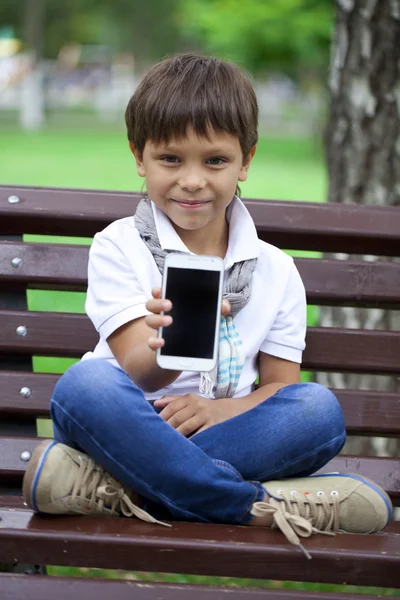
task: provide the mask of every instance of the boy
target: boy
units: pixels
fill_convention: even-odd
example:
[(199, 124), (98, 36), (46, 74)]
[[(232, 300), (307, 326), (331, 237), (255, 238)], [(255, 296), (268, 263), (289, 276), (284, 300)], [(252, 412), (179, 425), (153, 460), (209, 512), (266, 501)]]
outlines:
[[(250, 214), (237, 196), (238, 182), (245, 181), (256, 150), (258, 107), (250, 79), (234, 64), (191, 54), (166, 59), (149, 71), (130, 100), (126, 113), (129, 144), (139, 175), (146, 179), (147, 193), (134, 216), (119, 220), (96, 235), (90, 252), (87, 312), (101, 336), (98, 345), (60, 378), (50, 403), (56, 441), (43, 441), (32, 458), (22, 486), (27, 504), (38, 512), (136, 516), (153, 522), (161, 518), (280, 527), (289, 541), (301, 547), (299, 537), (322, 531), (373, 532), (383, 529), (391, 517), (391, 501), (380, 487), (360, 476), (332, 474), (310, 477), (340, 451), (345, 441), (345, 423), (335, 395), (321, 385), (300, 383), (300, 366), (306, 327), (306, 305), (304, 288), (292, 259), (276, 248), (259, 240)], [(200, 374), (159, 369), (154, 351), (165, 342), (156, 336), (157, 328), (171, 324), (170, 301), (159, 296), (164, 257), (169, 250), (221, 256), (225, 267), (225, 293), (221, 320), (228, 319), (239, 338), (238, 356), (239, 382), (230, 374), (228, 386), (223, 386), (220, 372), (212, 383), (212, 393), (205, 393)], [(259, 372), (259, 386), (254, 387)]]

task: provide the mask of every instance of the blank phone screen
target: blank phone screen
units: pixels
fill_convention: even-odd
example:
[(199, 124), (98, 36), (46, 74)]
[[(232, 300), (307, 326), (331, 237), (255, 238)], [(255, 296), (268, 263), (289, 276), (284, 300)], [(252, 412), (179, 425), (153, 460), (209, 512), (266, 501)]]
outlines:
[(176, 356), (192, 358), (200, 358), (213, 359), (213, 354), (216, 323), (219, 329), (219, 321), (216, 317), (218, 297), (220, 272), (196, 269), (191, 269), (168, 267), (165, 297), (172, 302), (173, 308), (168, 314), (172, 316), (173, 322), (170, 326), (163, 328), (163, 336), (165, 343), (161, 350), (161, 354), (167, 356)]

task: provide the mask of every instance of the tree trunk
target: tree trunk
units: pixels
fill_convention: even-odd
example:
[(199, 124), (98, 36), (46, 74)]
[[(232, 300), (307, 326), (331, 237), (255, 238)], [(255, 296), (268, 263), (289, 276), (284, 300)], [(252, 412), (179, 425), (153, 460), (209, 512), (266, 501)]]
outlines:
[(27, 47), (27, 73), (23, 79), (21, 93), (21, 109), (20, 118), (22, 127), (27, 130), (35, 130), (40, 129), (44, 121), (44, 101), (43, 76), (41, 65), (43, 50), (45, 0), (25, 0), (24, 27), (24, 40)]
[[(329, 84), (331, 95), (330, 119), (326, 132), (325, 145), (329, 179), (329, 201), (351, 204), (400, 205), (400, 0), (337, 0), (336, 26), (333, 40)], [(398, 311), (386, 311), (378, 309), (336, 308), (321, 308), (321, 325), (351, 328), (358, 327), (369, 329), (400, 329), (400, 315)], [(336, 388), (373, 389), (395, 391), (400, 389), (400, 378), (368, 375), (321, 374), (317, 375), (320, 383)], [(398, 440), (352, 438), (347, 445), (344, 452), (387, 455), (399, 451)], [(363, 260), (382, 260), (372, 256), (361, 256)], [(335, 255), (335, 259), (348, 258), (348, 255)]]

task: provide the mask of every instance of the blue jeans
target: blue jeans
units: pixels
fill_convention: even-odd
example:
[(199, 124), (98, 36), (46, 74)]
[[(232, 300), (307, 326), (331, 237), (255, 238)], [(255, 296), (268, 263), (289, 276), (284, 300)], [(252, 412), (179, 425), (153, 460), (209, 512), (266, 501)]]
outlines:
[(57, 382), (51, 403), (51, 412), (56, 440), (84, 451), (114, 477), (143, 497), (146, 509), (156, 517), (190, 521), (247, 524), (252, 518), (250, 511), (253, 503), (263, 498), (264, 491), (260, 482), (296, 476), (307, 476), (321, 468), (341, 450), (345, 441), (345, 425), (341, 408), (334, 394), (324, 387), (314, 383), (296, 384), (285, 387), (253, 409), (187, 438), (178, 432), (163, 420), (126, 373), (103, 359), (91, 359), (74, 364)]

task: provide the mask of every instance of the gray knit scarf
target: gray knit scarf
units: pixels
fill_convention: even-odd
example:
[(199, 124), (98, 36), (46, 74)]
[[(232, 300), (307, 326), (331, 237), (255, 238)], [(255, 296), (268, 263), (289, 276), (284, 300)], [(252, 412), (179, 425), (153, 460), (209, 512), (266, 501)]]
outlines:
[[(215, 368), (210, 374), (202, 372), (199, 391), (211, 396), (214, 392), (214, 398), (232, 397), (237, 387), (244, 361), (244, 357), (240, 355), (240, 349), (241, 341), (238, 333), (234, 326), (233, 319), (248, 302), (250, 298), (252, 274), (256, 266), (257, 259), (248, 259), (234, 264), (226, 281), (223, 296), (231, 303), (231, 312), (227, 319), (222, 318), (219, 351), (219, 359)], [(161, 274), (163, 274), (165, 257), (170, 251), (161, 249), (150, 199), (145, 198), (140, 201), (135, 214), (135, 225), (141, 238), (151, 252)], [(231, 365), (229, 378), (223, 375), (227, 370), (226, 365), (227, 361)], [(231, 359), (228, 361), (229, 351), (226, 336), (231, 347)], [(225, 347), (223, 347), (223, 339), (225, 339)], [(220, 360), (223, 354), (223, 361)]]

